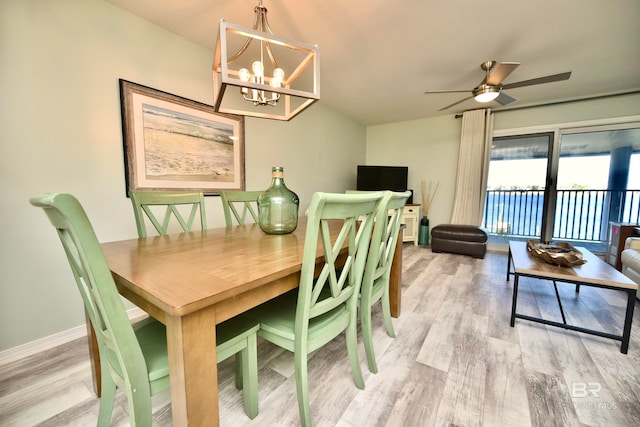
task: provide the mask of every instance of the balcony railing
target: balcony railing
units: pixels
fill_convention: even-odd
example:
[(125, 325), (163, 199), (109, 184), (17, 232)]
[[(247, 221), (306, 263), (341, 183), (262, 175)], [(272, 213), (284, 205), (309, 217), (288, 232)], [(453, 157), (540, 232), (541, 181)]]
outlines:
[[(599, 242), (606, 242), (609, 221), (628, 223), (640, 223), (640, 190), (587, 190), (557, 190), (553, 239)], [(490, 234), (529, 238), (540, 238), (543, 212), (544, 190), (487, 190), (483, 224)]]

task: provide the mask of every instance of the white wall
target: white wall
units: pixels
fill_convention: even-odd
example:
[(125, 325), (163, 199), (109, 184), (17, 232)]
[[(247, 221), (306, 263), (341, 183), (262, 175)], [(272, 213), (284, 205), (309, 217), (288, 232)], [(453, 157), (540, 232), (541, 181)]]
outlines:
[[(100, 240), (107, 241), (137, 237), (132, 211), (125, 190), (118, 79), (121, 78), (211, 105), (213, 94), (211, 67), (213, 53), (101, 0), (3, 0), (0, 4), (0, 195), (0, 210), (4, 226), (0, 247), (0, 352), (84, 324), (84, 317), (80, 298), (56, 234), (41, 211), (29, 205), (28, 198), (40, 192), (68, 192), (74, 194), (84, 206)], [(355, 185), (355, 166), (365, 161), (366, 131), (364, 127), (322, 106), (321, 101), (288, 123), (248, 118), (245, 123), (247, 189), (266, 189), (270, 184), (271, 166), (284, 166), (286, 183), (301, 197), (301, 209), (306, 209), (313, 191), (342, 191)], [(224, 225), (219, 197), (207, 197), (207, 220), (210, 227)]]
[(439, 183), (439, 188), (433, 200), (429, 213), (430, 225), (449, 222), (452, 209), (460, 135), (460, 120), (452, 115), (367, 127), (367, 164), (409, 166), (408, 187), (414, 191), (414, 203), (422, 204), (421, 181), (424, 180), (426, 185)]

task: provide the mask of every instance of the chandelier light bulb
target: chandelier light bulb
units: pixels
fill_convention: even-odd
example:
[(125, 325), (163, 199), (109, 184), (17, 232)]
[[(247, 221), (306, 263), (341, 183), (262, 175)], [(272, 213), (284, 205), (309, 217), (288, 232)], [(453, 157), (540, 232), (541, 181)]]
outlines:
[(284, 71), (280, 68), (276, 68), (273, 73), (273, 77), (270, 81), (270, 86), (275, 88), (280, 87), (282, 86), (282, 82), (284, 77)]
[(254, 61), (252, 65), (252, 69), (254, 73), (257, 77), (263, 77), (264, 75), (264, 67), (261, 61)]
[(251, 75), (248, 69), (244, 68), (241, 68), (239, 71), (239, 77), (241, 80), (246, 82), (250, 80), (251, 76)]

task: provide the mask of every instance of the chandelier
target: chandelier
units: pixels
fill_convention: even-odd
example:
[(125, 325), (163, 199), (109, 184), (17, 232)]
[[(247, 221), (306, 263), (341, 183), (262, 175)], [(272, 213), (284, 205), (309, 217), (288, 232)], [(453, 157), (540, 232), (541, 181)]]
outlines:
[(213, 67), (214, 91), (214, 110), (219, 112), (279, 120), (289, 120), (319, 99), (319, 77), (320, 71), (318, 46), (286, 39), (274, 35), (267, 20), (267, 10), (260, 0), (254, 9), (255, 17), (253, 27), (249, 28), (227, 22), (221, 18)]

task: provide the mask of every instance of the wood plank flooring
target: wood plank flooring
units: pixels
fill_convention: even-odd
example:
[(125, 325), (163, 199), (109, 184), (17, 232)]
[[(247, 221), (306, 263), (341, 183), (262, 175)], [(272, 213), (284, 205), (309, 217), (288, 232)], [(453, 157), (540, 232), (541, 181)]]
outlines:
[[(345, 427), (380, 426), (640, 426), (640, 304), (637, 300), (629, 354), (620, 354), (620, 342), (516, 319), (516, 327), (509, 326), (513, 279), (506, 281), (506, 253), (488, 253), (484, 260), (458, 255), (432, 253), (428, 248), (404, 244), (402, 316), (394, 321), (397, 337), (393, 340), (386, 335), (380, 308), (375, 309), (374, 331), (379, 374), (369, 373), (361, 342), (359, 351), (367, 388), (358, 390), (352, 380), (344, 338), (338, 338), (309, 357), (311, 411), (314, 425)], [(86, 341), (78, 340), (46, 352), (0, 367), (0, 426), (95, 426), (99, 402), (93, 393)], [(252, 421), (244, 415), (241, 392), (234, 388), (232, 358), (219, 365), (221, 423), (227, 426), (299, 426), (292, 355), (262, 340), (259, 345), (259, 415)], [(619, 292), (585, 287), (576, 296), (573, 285), (558, 284), (569, 323), (621, 333), (626, 296)], [(518, 311), (557, 320), (561, 319), (551, 283), (521, 277)], [(168, 392), (154, 398), (154, 426), (171, 426), (170, 394)], [(119, 393), (111, 423), (113, 427), (129, 425), (126, 397)]]

